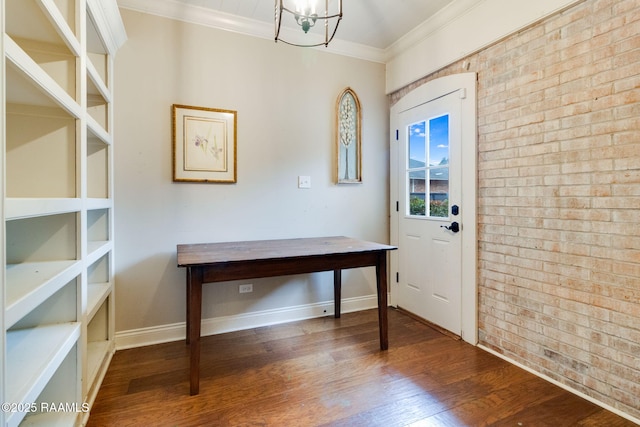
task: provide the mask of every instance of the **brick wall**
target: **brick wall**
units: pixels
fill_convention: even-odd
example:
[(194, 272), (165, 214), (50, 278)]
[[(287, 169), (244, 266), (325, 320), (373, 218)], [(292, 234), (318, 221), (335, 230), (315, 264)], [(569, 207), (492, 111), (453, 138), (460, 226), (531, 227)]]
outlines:
[[(478, 166), (479, 334), (481, 343), (539, 372), (636, 418), (640, 418), (640, 0), (587, 0), (563, 12), (546, 19), (465, 59), (478, 74)], [(391, 95), (392, 104), (412, 89), (432, 79), (461, 71), (462, 60)]]

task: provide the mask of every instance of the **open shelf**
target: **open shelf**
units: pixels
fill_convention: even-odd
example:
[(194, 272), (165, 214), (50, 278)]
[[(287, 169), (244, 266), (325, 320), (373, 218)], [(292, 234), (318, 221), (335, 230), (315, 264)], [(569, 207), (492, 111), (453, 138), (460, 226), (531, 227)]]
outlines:
[[(110, 209), (99, 209), (97, 210), (87, 210), (87, 259), (91, 264), (90, 269), (98, 265), (98, 260), (113, 249), (113, 245), (110, 236), (110, 217)], [(97, 281), (90, 276), (89, 283)], [(109, 281), (107, 277), (101, 281)]]
[(111, 101), (111, 93), (106, 83), (108, 80), (108, 60), (107, 51), (97, 30), (94, 20), (92, 19), (90, 7), (88, 7), (87, 14), (87, 48), (89, 53), (87, 55), (87, 111), (91, 117), (103, 130), (109, 130), (109, 105)]
[[(79, 425), (76, 421), (81, 413), (88, 411), (88, 406), (83, 406), (76, 393), (76, 384), (78, 376), (77, 366), (79, 345), (77, 343), (69, 352), (52, 377), (46, 385), (38, 397), (35, 403), (36, 411), (26, 415), (20, 426), (40, 426), (44, 427), (61, 426), (67, 426)], [(46, 409), (54, 407), (56, 410)], [(60, 410), (63, 407), (64, 411)]]
[(110, 300), (106, 297), (95, 311), (95, 314), (88, 320), (87, 331), (87, 343), (104, 342), (110, 340), (109, 331), (109, 306)]
[(89, 342), (87, 346), (87, 371), (89, 382), (90, 384), (94, 382), (96, 378), (101, 371), (105, 361), (110, 353), (112, 348), (112, 342), (106, 341)]
[[(6, 381), (13, 386), (7, 389), (6, 402), (36, 402), (39, 396), (77, 342), (80, 335), (80, 323), (76, 322), (42, 326), (34, 328), (6, 331), (7, 360)], [(26, 413), (13, 413), (8, 416), (7, 421), (8, 426), (18, 425)]]
[(87, 325), (87, 364), (86, 370), (89, 381), (86, 391), (87, 397), (91, 402), (95, 397), (98, 391), (98, 385), (106, 373), (110, 359), (115, 350), (112, 327), (113, 322), (111, 318), (113, 311), (113, 284), (111, 280), (112, 274), (110, 266), (111, 260), (111, 252), (105, 254), (89, 266), (87, 270), (87, 303), (85, 311), (85, 321)]
[[(87, 97), (87, 112), (89, 115), (90, 124), (89, 125), (94, 132), (101, 132), (102, 129), (106, 133), (109, 127), (108, 115), (109, 111), (107, 100), (99, 93), (93, 93), (88, 92)], [(92, 87), (90, 83), (88, 87)]]
[(10, 39), (17, 44), (20, 48), (29, 58), (33, 62), (62, 89), (72, 98), (76, 100), (76, 63), (77, 57), (68, 50), (66, 46), (13, 37)]
[[(87, 67), (88, 76), (93, 80), (95, 85), (99, 87), (101, 86), (105, 87), (101, 91), (106, 99), (111, 99), (111, 93), (108, 88), (108, 55), (104, 54), (104, 48), (102, 52), (93, 52), (90, 50), (87, 53), (88, 62)], [(90, 45), (88, 49), (91, 49)]]
[(73, 1), (59, 0), (5, 0), (6, 33), (16, 38), (21, 38), (59, 46), (64, 46), (76, 56), (80, 55), (80, 44), (75, 33), (76, 27), (76, 9)]
[(34, 425), (51, 426), (83, 425), (114, 351), (113, 202), (112, 194), (113, 156), (112, 149), (113, 55), (127, 38), (116, 0), (0, 0), (0, 23), (4, 31), (0, 51), (4, 55), (3, 83), (0, 87), (2, 122), (0, 136), (4, 149), (2, 185), (4, 231), (2, 242), (4, 264), (0, 282), (0, 306), (4, 311), (0, 319), (3, 329), (0, 359), (0, 399), (4, 402), (78, 404), (82, 412), (75, 410), (35, 413), (0, 413), (0, 426)]
[(19, 219), (6, 222), (6, 258), (7, 264), (19, 264), (35, 262), (76, 260), (78, 256), (78, 226), (77, 213), (68, 213), (48, 216)]
[(113, 250), (113, 243), (109, 241), (96, 241), (88, 243), (88, 249), (87, 262), (91, 263), (95, 262)]
[(87, 211), (87, 238), (89, 242), (102, 242), (110, 240), (110, 231), (109, 233), (110, 219), (109, 217), (110, 209), (97, 209)]
[[(110, 193), (109, 182), (109, 169), (110, 157), (109, 155), (110, 145), (106, 144), (97, 138), (89, 138), (87, 141), (87, 196), (91, 198), (108, 198)], [(90, 137), (93, 134), (89, 132)]]
[(30, 312), (44, 302), (74, 278), (81, 273), (81, 263), (77, 261), (50, 261), (37, 263), (26, 263), (7, 266), (6, 275), (6, 302), (5, 315), (6, 327), (11, 327)]
[(8, 104), (7, 108), (6, 121), (6, 193), (9, 198), (75, 198), (77, 190), (76, 185), (77, 178), (76, 167), (76, 120), (59, 108), (29, 106), (21, 104)]
[(94, 283), (88, 285), (87, 300), (87, 318), (92, 319), (95, 315), (97, 311), (101, 306), (109, 295), (110, 295), (112, 288), (110, 283), (106, 282), (107, 283)]
[(105, 144), (112, 144), (112, 137), (93, 117), (89, 116), (87, 118), (88, 140), (92, 140), (93, 143), (101, 142)]
[(6, 251), (5, 313), (6, 327), (10, 327), (81, 273), (82, 265), (77, 259), (77, 212), (12, 220), (5, 223), (6, 231), (5, 237)]
[(79, 310), (78, 297), (80, 278), (78, 277), (72, 279), (31, 311), (27, 313), (10, 327), (15, 330), (32, 328), (44, 325), (72, 322), (78, 321), (79, 317)]
[(107, 102), (111, 102), (111, 93), (104, 82), (104, 76), (98, 70), (91, 61), (87, 61), (87, 68), (88, 86), (87, 90), (89, 95), (94, 96), (100, 96), (103, 100)]
[(87, 330), (88, 364), (87, 372), (89, 371), (91, 383), (95, 378), (90, 375), (97, 375), (105, 359), (113, 346), (113, 342), (109, 334), (109, 315), (110, 317), (109, 304), (111, 303), (108, 292), (104, 292), (104, 287), (100, 303), (94, 311), (93, 315), (88, 322)]
[(51, 76), (44, 70), (9, 36), (5, 34), (4, 38), (7, 69), (7, 92), (6, 96), (8, 102), (16, 102), (47, 106), (51, 105), (51, 101), (65, 110), (71, 115), (78, 118), (83, 114), (78, 102)]
[(87, 270), (87, 277), (88, 285), (86, 315), (87, 320), (92, 320), (98, 310), (109, 296), (112, 290), (112, 285), (110, 279), (110, 254), (105, 254), (91, 264)]

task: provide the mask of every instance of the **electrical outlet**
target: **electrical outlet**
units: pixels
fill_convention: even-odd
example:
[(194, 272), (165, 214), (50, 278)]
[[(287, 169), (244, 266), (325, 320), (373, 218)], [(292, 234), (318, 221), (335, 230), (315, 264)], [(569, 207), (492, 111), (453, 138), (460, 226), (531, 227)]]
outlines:
[(239, 285), (239, 293), (249, 293), (253, 292), (253, 285), (251, 284), (241, 284), (243, 285)]
[(298, 176), (298, 188), (311, 188), (311, 177), (309, 176)]

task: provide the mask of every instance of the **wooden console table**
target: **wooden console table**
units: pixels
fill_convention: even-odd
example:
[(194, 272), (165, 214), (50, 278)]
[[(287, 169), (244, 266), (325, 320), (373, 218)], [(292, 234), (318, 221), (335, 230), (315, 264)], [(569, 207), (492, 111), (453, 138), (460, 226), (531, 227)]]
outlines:
[(186, 340), (190, 348), (190, 395), (199, 394), (200, 336), (201, 332), (202, 284), (207, 283), (328, 271), (334, 271), (334, 292), (335, 318), (340, 317), (341, 281), (341, 269), (372, 266), (376, 267), (380, 348), (385, 351), (388, 347), (387, 301), (387, 252), (398, 248), (391, 246), (344, 237), (328, 237), (324, 238), (309, 238), (201, 244), (186, 244), (177, 246), (177, 258), (178, 266), (187, 268), (186, 292), (187, 302)]

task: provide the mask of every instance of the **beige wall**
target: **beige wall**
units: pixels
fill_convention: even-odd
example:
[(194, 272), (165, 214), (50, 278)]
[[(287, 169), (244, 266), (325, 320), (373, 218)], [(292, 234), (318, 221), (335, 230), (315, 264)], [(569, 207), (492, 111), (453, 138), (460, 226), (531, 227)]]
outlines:
[[(589, 0), (549, 18), (466, 59), (478, 74), (478, 153), (479, 307), (480, 343), (551, 378), (638, 419), (640, 415), (640, 175), (640, 5), (633, 1)], [(412, 89), (436, 77), (459, 72), (462, 63), (456, 63), (391, 95), (392, 103)]]
[[(320, 50), (296, 48), (282, 44), (126, 10), (121, 11), (129, 39), (116, 56), (115, 167), (116, 329), (120, 335), (139, 333), (137, 344), (146, 343), (145, 333), (170, 328), (185, 334), (180, 323), (185, 321), (184, 270), (176, 267), (175, 244), (186, 243), (334, 235), (345, 235), (383, 242), (388, 242), (388, 101), (384, 94), (384, 65), (327, 53)], [(175, 103), (238, 111), (238, 183), (232, 184), (173, 183), (171, 172), (171, 105)], [(254, 293), (239, 295), (237, 282), (205, 287), (203, 318), (231, 319), (235, 316), (311, 305), (332, 300), (332, 273), (254, 280)], [(363, 118), (363, 184), (338, 186), (333, 183), (335, 159), (334, 137), (335, 105), (337, 97), (348, 86), (361, 98)], [(361, 268), (344, 274), (344, 297), (349, 300), (366, 299), (365, 303), (375, 305), (375, 271)], [(297, 189), (297, 175), (310, 175), (312, 189)]]

